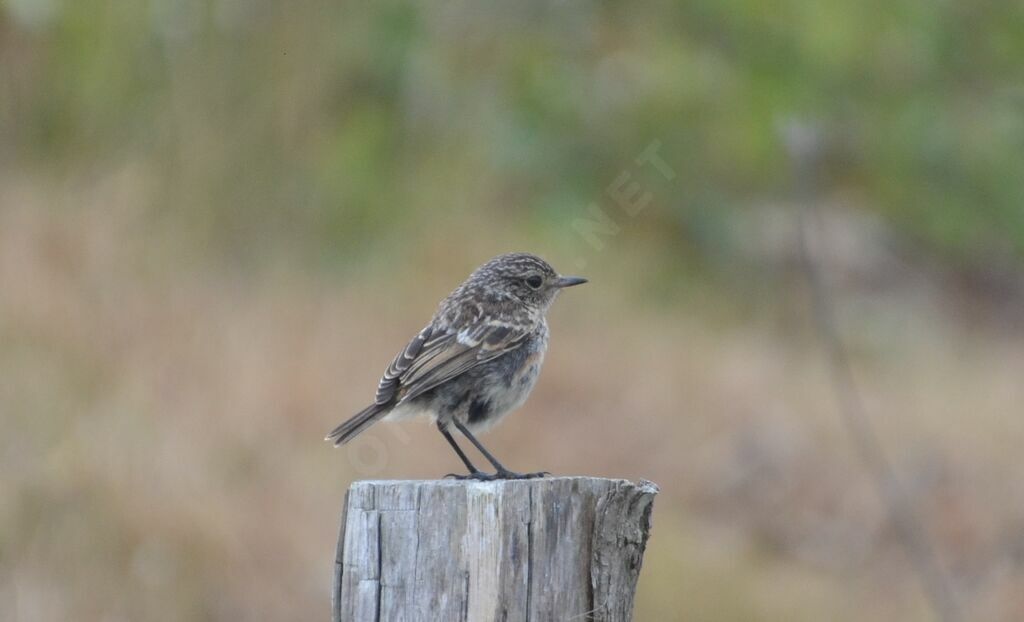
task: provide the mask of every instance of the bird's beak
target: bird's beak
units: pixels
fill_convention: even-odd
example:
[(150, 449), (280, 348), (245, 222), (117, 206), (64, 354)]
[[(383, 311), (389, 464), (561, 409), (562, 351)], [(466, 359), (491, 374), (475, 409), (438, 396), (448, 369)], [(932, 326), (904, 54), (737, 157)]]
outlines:
[(561, 288), (569, 287), (586, 283), (589, 281), (585, 278), (572, 276), (562, 276), (557, 279), (555, 283), (556, 287)]

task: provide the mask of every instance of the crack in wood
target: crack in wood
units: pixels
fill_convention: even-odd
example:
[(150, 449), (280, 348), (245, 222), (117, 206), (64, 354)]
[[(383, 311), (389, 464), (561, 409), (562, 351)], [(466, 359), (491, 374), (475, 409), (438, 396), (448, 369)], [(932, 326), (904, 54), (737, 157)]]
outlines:
[(376, 605), (375, 622), (380, 622), (382, 614), (383, 580), (383, 569), (384, 549), (383, 544), (384, 540), (383, 533), (383, 511), (377, 509), (377, 592)]
[(533, 522), (534, 500), (534, 489), (531, 487), (527, 489), (528, 499), (528, 510), (527, 533), (526, 544), (527, 548), (526, 585), (527, 587), (525, 609), (525, 622), (529, 622), (532, 610), (533, 554)]

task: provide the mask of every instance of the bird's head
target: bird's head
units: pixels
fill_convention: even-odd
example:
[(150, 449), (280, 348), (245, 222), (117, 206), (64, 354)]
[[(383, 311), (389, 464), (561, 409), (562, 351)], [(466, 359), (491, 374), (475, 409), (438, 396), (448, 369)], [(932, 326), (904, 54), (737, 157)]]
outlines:
[(586, 283), (587, 279), (580, 277), (559, 275), (547, 262), (535, 255), (527, 253), (509, 253), (493, 258), (479, 268), (470, 276), (469, 281), (486, 293), (501, 298), (511, 297), (531, 309), (542, 313), (546, 311), (561, 290), (567, 287)]

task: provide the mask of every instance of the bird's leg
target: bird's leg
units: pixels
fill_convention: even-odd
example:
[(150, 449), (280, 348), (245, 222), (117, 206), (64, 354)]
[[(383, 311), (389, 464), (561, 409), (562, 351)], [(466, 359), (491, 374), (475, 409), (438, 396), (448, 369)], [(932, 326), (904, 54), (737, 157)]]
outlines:
[(458, 479), (493, 479), (490, 475), (482, 472), (477, 469), (468, 458), (447, 429), (447, 425), (437, 421), (437, 427), (439, 431), (449, 443), (469, 471), (468, 475), (447, 474), (446, 477), (452, 477)]
[(480, 452), (495, 468), (496, 472), (491, 479), (525, 479), (541, 477), (550, 474), (546, 472), (526, 473), (519, 473), (508, 470), (488, 451), (462, 423), (457, 420), (453, 420), (454, 424), (458, 429)]

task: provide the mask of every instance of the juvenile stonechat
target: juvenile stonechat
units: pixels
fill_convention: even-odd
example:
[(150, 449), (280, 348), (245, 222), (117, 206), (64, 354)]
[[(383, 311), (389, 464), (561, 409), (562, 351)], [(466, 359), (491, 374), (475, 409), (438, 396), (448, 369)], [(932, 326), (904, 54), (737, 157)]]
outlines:
[[(536, 383), (548, 344), (549, 332), (545, 315), (561, 289), (587, 282), (585, 278), (559, 275), (546, 261), (530, 253), (510, 253), (495, 257), (477, 269), (442, 302), (429, 324), (394, 358), (379, 382), (374, 403), (334, 429), (326, 438), (337, 446), (347, 442), (382, 418), (395, 419), (418, 415), (429, 415), (470, 473), (459, 478), (484, 480), (540, 477), (543, 473), (515, 473), (503, 467), (473, 434), (490, 427), (508, 413), (523, 404)], [(467, 438), (496, 469), (493, 474), (478, 470), (450, 434), (451, 425)]]

